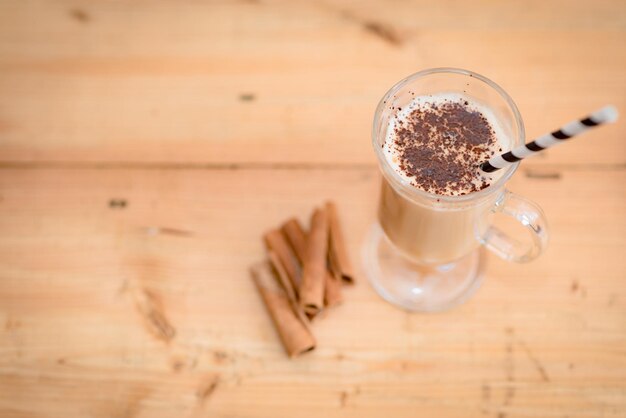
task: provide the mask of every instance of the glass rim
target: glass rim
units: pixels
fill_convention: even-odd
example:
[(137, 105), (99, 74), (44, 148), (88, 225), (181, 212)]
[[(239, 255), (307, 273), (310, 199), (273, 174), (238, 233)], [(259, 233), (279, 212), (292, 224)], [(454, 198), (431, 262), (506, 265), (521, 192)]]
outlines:
[(459, 203), (477, 200), (490, 195), (500, 189), (511, 177), (519, 166), (519, 161), (514, 163), (503, 169), (504, 173), (495, 183), (479, 191), (459, 196), (446, 196), (428, 192), (419, 189), (412, 185), (395, 171), (388, 162), (383, 150), (378, 141), (378, 134), (380, 126), (381, 116), (387, 101), (408, 83), (422, 77), (434, 74), (459, 74), (478, 79), (496, 91), (506, 102), (513, 114), (518, 131), (518, 137), (513, 146), (521, 145), (525, 140), (525, 129), (521, 115), (513, 99), (497, 84), (486, 77), (472, 71), (451, 67), (438, 67), (420, 71), (408, 76), (394, 84), (383, 96), (376, 107), (372, 129), (372, 143), (384, 175), (395, 188), (412, 197), (421, 197), (438, 202)]

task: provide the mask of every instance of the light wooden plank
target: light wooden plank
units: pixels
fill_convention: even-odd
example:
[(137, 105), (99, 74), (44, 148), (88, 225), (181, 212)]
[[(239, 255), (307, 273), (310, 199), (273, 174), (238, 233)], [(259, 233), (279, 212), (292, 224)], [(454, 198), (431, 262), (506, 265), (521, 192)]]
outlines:
[[(2, 417), (208, 416), (223, 417), (327, 416), (332, 417), (425, 416), (618, 417), (626, 407), (626, 320), (623, 249), (626, 242), (626, 173), (622, 170), (560, 170), (542, 178), (521, 171), (511, 182), (512, 189), (540, 202), (551, 222), (552, 242), (546, 255), (528, 265), (508, 264), (490, 257), (486, 282), (471, 301), (447, 314), (410, 315), (383, 302), (366, 283), (358, 260), (361, 243), (375, 211), (379, 175), (374, 168), (343, 170), (6, 170), (0, 170), (0, 407)], [(336, 199), (344, 219), (350, 251), (359, 270), (359, 284), (345, 291), (346, 303), (313, 325), (320, 344), (317, 351), (296, 360), (287, 359), (246, 271), (248, 266), (263, 255), (260, 233), (292, 215), (307, 217), (312, 207), (328, 198)], [(162, 314), (176, 331), (169, 342), (151, 328), (137, 306), (137, 295), (147, 289), (162, 302)], [(110, 205), (111, 200), (126, 200), (126, 206)]]
[[(369, 140), (372, 115), (379, 98), (396, 81), (417, 70), (438, 66), (461, 66), (489, 76), (510, 92), (523, 113), (530, 138), (609, 102), (626, 110), (626, 47), (626, 8), (617, 1), (596, 1), (592, 6), (564, 1), (519, 3), (483, 1), (479, 2), (351, 2), (327, 3), (270, 1), (208, 2), (94, 2), (62, 0), (53, 2), (27, 1), (0, 3), (0, 161), (67, 161), (220, 163), (229, 162), (271, 162), (352, 164), (374, 163)], [(620, 123), (530, 161), (527, 165), (560, 164), (626, 164), (625, 125)]]

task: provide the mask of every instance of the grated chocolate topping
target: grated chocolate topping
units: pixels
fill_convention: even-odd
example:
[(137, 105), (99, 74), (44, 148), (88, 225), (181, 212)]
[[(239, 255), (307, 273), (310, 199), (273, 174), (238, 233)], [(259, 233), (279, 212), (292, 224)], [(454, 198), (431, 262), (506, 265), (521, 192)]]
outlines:
[(411, 180), (414, 186), (428, 192), (443, 195), (462, 195), (478, 191), (488, 187), (490, 180), (477, 168), (481, 163), (491, 157), (498, 144), (495, 132), (487, 118), (480, 112), (470, 107), (466, 100), (421, 104), (404, 118), (395, 120), (393, 143), (400, 170)]

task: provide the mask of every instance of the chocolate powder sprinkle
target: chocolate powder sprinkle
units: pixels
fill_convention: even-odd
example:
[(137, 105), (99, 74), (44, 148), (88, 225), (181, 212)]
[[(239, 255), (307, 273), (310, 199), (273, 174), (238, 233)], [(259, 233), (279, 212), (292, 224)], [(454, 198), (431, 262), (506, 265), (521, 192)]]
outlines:
[(398, 123), (394, 129), (395, 133), (394, 146), (398, 156), (400, 169), (413, 180), (415, 186), (428, 192), (443, 195), (462, 195), (484, 189), (489, 185), (482, 176), (477, 166), (491, 156), (491, 149), (497, 141), (493, 128), (483, 114), (466, 106), (464, 102), (447, 102), (443, 104), (431, 104), (417, 108), (411, 112), (405, 120)]

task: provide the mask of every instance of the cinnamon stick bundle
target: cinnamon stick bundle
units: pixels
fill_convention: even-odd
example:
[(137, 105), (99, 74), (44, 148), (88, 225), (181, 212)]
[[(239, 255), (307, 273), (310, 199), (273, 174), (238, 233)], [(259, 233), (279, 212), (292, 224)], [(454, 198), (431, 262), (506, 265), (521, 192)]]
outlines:
[(275, 229), (266, 233), (263, 238), (266, 246), (269, 250), (274, 252), (277, 256), (285, 270), (290, 281), (297, 294), (301, 285), (302, 277), (302, 270), (296, 257), (290, 247), (285, 237), (280, 230)]
[(307, 241), (306, 250), (303, 261), (303, 271), (302, 280), (299, 293), (300, 301), (300, 305), (307, 314), (314, 316), (321, 311), (324, 305), (324, 291), (326, 276), (326, 256), (328, 248), (328, 221), (326, 211), (321, 209), (316, 209), (311, 218), (311, 225)]
[(349, 283), (354, 283), (354, 276), (351, 262), (348, 253), (342, 229), (340, 223), (337, 208), (334, 202), (330, 201), (326, 203), (326, 212), (328, 213), (329, 229), (329, 263), (331, 271), (335, 277)]
[(333, 202), (328, 202), (321, 208), (315, 208), (310, 220), (310, 228), (308, 232), (296, 218), (288, 219), (280, 228), (268, 231), (263, 237), (267, 252), (268, 259), (251, 267), (252, 278), (272, 319), (287, 354), (292, 357), (314, 349), (317, 344), (311, 330), (309, 319), (314, 317), (326, 306), (332, 306), (343, 301), (341, 288), (344, 281), (353, 282), (352, 268), (345, 245), (343, 234), (340, 226), (336, 207)]
[[(304, 263), (306, 256), (307, 236), (300, 222), (296, 218), (292, 218), (283, 224), (281, 230), (286, 237), (294, 252), (301, 263)], [(341, 290), (341, 279), (336, 279), (327, 268), (325, 275), (324, 292), (324, 306), (335, 306), (343, 301)]]
[(270, 262), (266, 261), (254, 265), (251, 269), (253, 279), (261, 295), (265, 305), (275, 325), (288, 356), (293, 357), (314, 349), (316, 344), (315, 339), (309, 328), (307, 319), (298, 308), (297, 304), (292, 300), (287, 291), (278, 281), (290, 284), (288, 278), (279, 279), (281, 272), (273, 271)]

